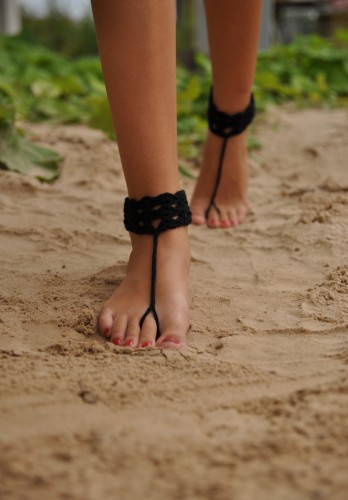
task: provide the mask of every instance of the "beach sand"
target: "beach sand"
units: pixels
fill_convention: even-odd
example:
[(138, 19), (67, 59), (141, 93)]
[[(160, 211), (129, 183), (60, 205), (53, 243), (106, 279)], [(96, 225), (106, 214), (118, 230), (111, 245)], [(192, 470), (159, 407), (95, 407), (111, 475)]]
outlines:
[[(51, 185), (10, 172), (0, 171), (0, 263), (1, 267), (0, 312), (0, 499), (5, 500), (70, 499), (97, 500), (178, 499), (249, 500), (347, 499), (348, 484), (348, 173), (347, 112), (340, 110), (327, 111), (275, 109), (260, 118), (253, 131), (263, 146), (250, 159), (250, 189), (251, 211), (245, 223), (236, 229), (216, 230), (190, 226), (192, 251), (191, 288), (191, 327), (188, 347), (177, 352), (152, 349), (132, 351), (118, 348), (96, 334), (96, 318), (101, 304), (123, 278), (130, 246), (122, 221), (123, 200), (126, 192), (116, 145), (98, 131), (79, 126), (29, 125), (35, 141), (64, 153), (60, 179)], [(185, 178), (182, 183), (190, 195), (195, 181)]]

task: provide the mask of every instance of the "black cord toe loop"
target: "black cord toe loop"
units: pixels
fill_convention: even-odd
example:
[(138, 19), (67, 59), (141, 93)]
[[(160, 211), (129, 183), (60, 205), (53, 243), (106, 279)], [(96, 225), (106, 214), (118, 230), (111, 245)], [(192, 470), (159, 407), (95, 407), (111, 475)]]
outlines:
[(157, 267), (157, 251), (159, 234), (167, 230), (191, 224), (191, 214), (185, 192), (186, 191), (182, 190), (174, 194), (170, 193), (163, 193), (154, 197), (146, 196), (138, 200), (133, 199), (126, 197), (124, 205), (124, 224), (127, 230), (141, 235), (148, 234), (153, 236), (153, 245), (151, 269), (150, 305), (141, 318), (139, 324), (141, 329), (145, 319), (149, 314), (153, 315), (156, 325), (157, 332), (156, 339), (160, 336), (160, 328), (159, 321), (156, 309), (156, 299), (155, 294)]
[(207, 117), (210, 131), (223, 139), (220, 154), (215, 183), (210, 200), (205, 212), (206, 219), (208, 218), (211, 208), (214, 208), (220, 216), (220, 211), (215, 203), (215, 199), (221, 180), (223, 163), (225, 155), (228, 139), (234, 136), (241, 134), (251, 123), (255, 115), (255, 104), (253, 94), (251, 96), (249, 104), (244, 111), (231, 115), (218, 109), (213, 98), (213, 88), (211, 88), (209, 102)]

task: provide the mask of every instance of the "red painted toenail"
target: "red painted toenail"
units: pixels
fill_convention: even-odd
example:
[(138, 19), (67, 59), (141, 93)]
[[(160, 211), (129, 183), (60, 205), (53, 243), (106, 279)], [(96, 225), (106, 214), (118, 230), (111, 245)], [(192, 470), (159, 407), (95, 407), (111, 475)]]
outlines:
[(181, 343), (179, 339), (172, 337), (165, 337), (162, 342), (171, 342), (176, 344), (180, 344)]
[(117, 338), (116, 338), (112, 340), (112, 344), (113, 343), (116, 345), (121, 345), (121, 339)]
[(150, 341), (147, 341), (141, 344), (142, 349), (143, 348), (148, 347), (153, 345), (154, 344)]
[(110, 328), (105, 328), (103, 332), (105, 336), (108, 336), (110, 332)]
[(134, 345), (134, 341), (131, 339), (127, 339), (124, 343), (125, 346), (128, 346), (133, 347)]

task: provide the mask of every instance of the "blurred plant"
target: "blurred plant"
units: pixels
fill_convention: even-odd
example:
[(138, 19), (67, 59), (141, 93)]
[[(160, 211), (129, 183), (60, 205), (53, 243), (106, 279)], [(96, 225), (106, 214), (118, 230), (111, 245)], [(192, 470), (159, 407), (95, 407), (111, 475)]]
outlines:
[(179, 63), (189, 67), (193, 65), (194, 49), (195, 15), (195, 8), (194, 4), (195, 0), (176, 0), (177, 10), (176, 37), (176, 52)]
[(26, 44), (16, 38), (0, 38), (0, 81), (12, 97), (19, 118), (31, 121), (51, 121), (63, 123), (84, 123), (101, 129), (112, 135), (111, 114), (108, 106), (99, 57), (84, 57), (74, 61), (40, 46)]
[(10, 94), (6, 88), (0, 85), (0, 169), (13, 170), (25, 174), (31, 173), (41, 180), (49, 182), (57, 178), (58, 174), (58, 167), (61, 160), (60, 155), (55, 152), (32, 143), (25, 138), (21, 132), (15, 128), (15, 108)]
[[(276, 105), (288, 102), (293, 102), (299, 107), (316, 106), (326, 108), (341, 106), (348, 106), (348, 31), (341, 29), (336, 32), (332, 40), (325, 39), (317, 35), (300, 36), (291, 44), (284, 46), (276, 45), (267, 51), (259, 53), (258, 58), (256, 75), (253, 89), (258, 112), (264, 111), (268, 105)], [(197, 54), (196, 61), (199, 71), (196, 75), (182, 68), (177, 69), (179, 150), (183, 156), (194, 158), (197, 154), (197, 148), (204, 138), (206, 128), (205, 121), (205, 116), (211, 80), (211, 66), (207, 57)], [(259, 149), (262, 145), (249, 133), (248, 140), (248, 149)]]
[[(1, 38), (0, 39), (0, 83), (2, 91), (12, 103), (13, 115), (3, 97), (0, 103), (0, 116), (6, 115), (8, 120), (13, 124), (14, 120), (14, 107), (18, 117), (22, 120), (35, 121), (51, 121), (61, 123), (83, 123), (103, 130), (113, 137), (112, 119), (108, 104), (100, 63), (98, 57), (84, 57), (74, 60), (36, 45), (25, 43), (17, 38)], [(348, 105), (348, 32), (340, 29), (332, 40), (324, 39), (316, 35), (302, 36), (290, 45), (273, 47), (268, 51), (259, 54), (254, 89), (258, 111), (264, 111), (269, 104), (279, 104), (291, 101), (300, 107), (309, 106), (331, 107)], [(193, 72), (181, 67), (177, 69), (178, 140), (180, 156), (187, 159), (196, 158), (206, 133), (206, 111), (211, 79), (211, 66), (208, 58), (198, 53), (196, 57), (197, 71)], [(249, 149), (259, 148), (261, 144), (254, 138), (249, 135)], [(0, 138), (5, 133), (1, 129)]]
[(92, 55), (96, 56), (98, 52), (96, 39), (93, 19), (87, 14), (81, 19), (77, 20), (71, 18), (59, 8), (59, 2), (56, 0), (47, 1), (49, 8), (48, 14), (42, 17), (38, 17), (25, 10), (22, 13), (22, 30), (18, 38), (24, 42), (30, 44), (39, 44), (49, 49), (71, 57), (89, 56)]
[(341, 29), (335, 33), (333, 40), (325, 39), (317, 35), (300, 36), (291, 44), (284, 46), (274, 46), (268, 51), (259, 54), (254, 90), (259, 109), (264, 110), (268, 104), (280, 104), (287, 101), (293, 101), (301, 107), (308, 106), (321, 106), (326, 108), (331, 107), (348, 105), (348, 31)]

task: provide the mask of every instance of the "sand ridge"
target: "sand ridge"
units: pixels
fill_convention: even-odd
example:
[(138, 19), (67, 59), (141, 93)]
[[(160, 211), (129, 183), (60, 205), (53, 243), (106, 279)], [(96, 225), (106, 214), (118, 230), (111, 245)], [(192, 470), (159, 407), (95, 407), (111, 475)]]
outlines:
[[(343, 111), (294, 110), (288, 108), (272, 110), (257, 122), (254, 131), (263, 146), (250, 160), (250, 189), (251, 211), (243, 227), (217, 231), (190, 226), (192, 253), (191, 282), (191, 328), (188, 348), (178, 352), (152, 349), (136, 351), (114, 347), (96, 334), (96, 318), (100, 305), (123, 278), (130, 246), (122, 224), (123, 200), (126, 192), (116, 145), (98, 131), (79, 126), (29, 125), (34, 141), (57, 148), (65, 157), (59, 180), (51, 186), (11, 172), (0, 171), (0, 239), (1, 251), (0, 328), (1, 390), (0, 409), (0, 498), (12, 500), (45, 498), (94, 500), (114, 498), (248, 500), (345, 499), (348, 486), (348, 339), (348, 234), (347, 113)], [(191, 193), (194, 181), (185, 178), (182, 185)]]

